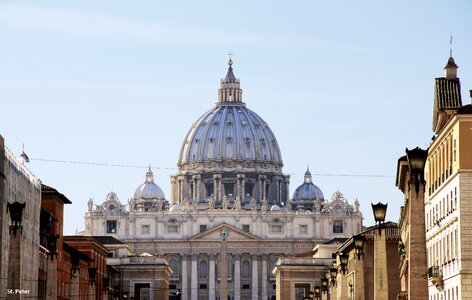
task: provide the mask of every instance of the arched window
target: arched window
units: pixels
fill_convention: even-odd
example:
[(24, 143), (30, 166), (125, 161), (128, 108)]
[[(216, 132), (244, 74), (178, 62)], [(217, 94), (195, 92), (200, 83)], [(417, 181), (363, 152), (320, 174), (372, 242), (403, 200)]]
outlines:
[(199, 275), (201, 278), (205, 278), (208, 277), (208, 264), (206, 260), (201, 260), (200, 262), (199, 271)]
[(243, 277), (247, 278), (251, 276), (251, 269), (250, 262), (248, 260), (244, 260), (242, 263), (242, 277)]

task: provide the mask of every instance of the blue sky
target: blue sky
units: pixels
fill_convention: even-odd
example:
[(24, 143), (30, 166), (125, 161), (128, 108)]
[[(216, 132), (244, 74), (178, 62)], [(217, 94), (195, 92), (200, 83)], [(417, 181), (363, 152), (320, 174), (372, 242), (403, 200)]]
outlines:
[[(301, 182), (308, 164), (327, 200), (338, 189), (351, 202), (358, 197), (365, 219), (365, 226), (373, 223), (370, 203), (389, 202), (388, 219), (397, 222), (403, 197), (395, 185), (396, 163), (406, 148), (427, 147), (433, 134), (431, 129), (434, 78), (443, 76), (443, 68), (449, 55), (449, 35), (453, 32), (453, 55), (458, 65), (464, 103), (471, 103), (467, 91), (472, 88), (472, 33), (471, 4), (467, 1), (236, 1), (40, 1), (3, 1), (0, 5), (0, 100), (2, 104), (0, 131), (10, 149), (19, 156), (24, 142), (26, 152), (32, 160), (28, 167), (44, 183), (54, 187), (67, 196), (73, 203), (65, 208), (65, 235), (83, 229), (83, 218), (89, 197), (101, 204), (108, 192), (114, 191), (125, 204), (144, 179), (147, 164), (153, 165), (156, 180), (170, 200), (170, 175), (175, 173), (179, 149), (187, 131), (198, 117), (215, 105), (219, 80), (226, 74), (228, 51), (233, 53), (235, 75), (240, 78), (244, 101), (267, 122), (277, 137), (285, 165), (284, 172), (291, 175), (291, 194)], [(100, 165), (51, 162), (43, 159), (104, 164)], [(345, 176), (351, 174), (376, 175), (381, 177)], [(118, 167), (109, 165), (144, 166), (140, 167)]]

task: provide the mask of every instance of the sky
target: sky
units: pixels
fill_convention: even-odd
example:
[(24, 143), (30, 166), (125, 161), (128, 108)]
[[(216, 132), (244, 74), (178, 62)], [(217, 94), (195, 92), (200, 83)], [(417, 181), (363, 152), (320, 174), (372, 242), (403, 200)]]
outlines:
[(388, 202), (387, 220), (398, 221), (403, 195), (395, 185), (397, 159), (405, 154), (405, 148), (427, 148), (431, 140), (434, 77), (442, 77), (451, 48), (450, 37), (452, 32), (452, 49), (462, 84), (463, 104), (471, 103), (468, 90), (472, 88), (472, 3), (468, 1), (207, 1), (4, 1), (0, 3), (0, 132), (8, 148), (19, 158), (23, 148), (32, 161), (26, 165), (37, 178), (67, 196), (73, 202), (65, 207), (64, 234), (73, 234), (84, 229), (83, 218), (90, 198), (100, 205), (110, 191), (114, 191), (124, 205), (143, 181), (148, 164), (152, 166), (156, 181), (170, 201), (170, 175), (175, 173), (179, 150), (187, 131), (202, 114), (215, 105), (220, 78), (225, 77), (229, 52), (233, 53), (234, 73), (240, 79), (244, 102), (267, 122), (275, 134), (282, 152), (285, 173), (291, 175), (291, 194), (302, 181), (308, 164), (315, 184), (319, 186), (328, 200), (338, 190), (351, 202), (359, 198), (366, 227), (374, 223), (370, 203)]

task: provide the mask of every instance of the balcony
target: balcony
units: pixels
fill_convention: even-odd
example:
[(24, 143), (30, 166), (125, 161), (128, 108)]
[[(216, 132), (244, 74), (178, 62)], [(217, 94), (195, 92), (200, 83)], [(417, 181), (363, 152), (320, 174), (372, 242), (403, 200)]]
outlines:
[(441, 267), (437, 266), (433, 266), (428, 268), (428, 278), (431, 282), (436, 288), (439, 292), (442, 292), (444, 287), (444, 285), (442, 271)]

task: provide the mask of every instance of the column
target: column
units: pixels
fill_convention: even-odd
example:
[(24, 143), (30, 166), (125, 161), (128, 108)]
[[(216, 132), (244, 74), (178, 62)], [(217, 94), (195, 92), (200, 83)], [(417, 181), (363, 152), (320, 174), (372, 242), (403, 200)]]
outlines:
[[(56, 299), (57, 297), (57, 258), (49, 258), (48, 256), (48, 267), (47, 276), (46, 291), (46, 295), (47, 299)], [(79, 298), (74, 298), (74, 295), (71, 290), (72, 299), (77, 299)], [(76, 277), (72, 277), (73, 280)], [(73, 284), (71, 288), (74, 288)], [(74, 283), (72, 280), (72, 284)], [(77, 292), (78, 294), (78, 289)]]
[(268, 295), (267, 284), (268, 280), (267, 271), (267, 256), (268, 255), (264, 254), (260, 257), (262, 257), (261, 264), (262, 262), (262, 267), (261, 286), (261, 299), (268, 299)]
[(253, 254), (252, 257), (252, 300), (257, 300), (259, 299), (258, 290), (258, 280), (259, 276), (258, 271), (258, 263), (259, 255), (257, 254)]
[(363, 259), (362, 255), (360, 259), (355, 258), (355, 271), (354, 290), (354, 294), (355, 300), (361, 300), (365, 299), (365, 290), (364, 283), (365, 285), (364, 278), (364, 257)]
[(289, 187), (290, 181), (289, 177), (287, 177), (285, 178), (286, 188), (286, 193), (287, 191), (286, 198), (284, 204), (290, 199), (290, 192)]
[(215, 254), (209, 254), (209, 300), (215, 300), (216, 298), (216, 290), (215, 271)]
[(182, 261), (181, 280), (181, 292), (182, 296), (181, 299), (183, 300), (187, 300), (189, 299), (188, 276), (188, 259), (189, 255), (187, 254), (182, 254), (181, 257)]
[[(12, 236), (10, 231), (10, 245), (9, 249), (8, 272), (8, 283), (7, 288), (13, 290), (22, 288), (21, 281), (22, 273), (22, 258), (20, 257), (21, 253), (21, 238), (22, 238), (20, 233), (16, 233)], [(20, 294), (7, 294), (7, 299), (20, 299)]]
[[(22, 264), (29, 262), (24, 262), (24, 258), (21, 257), (22, 249), (22, 237), (23, 227), (21, 224), (23, 211), (27, 203), (20, 203), (16, 201), (13, 203), (7, 203), (7, 210), (9, 211), (11, 224), (9, 227), (10, 241), (8, 256), (9, 256), (8, 263), (8, 283), (7, 288), (12, 290), (24, 288), (22, 284), (23, 271)], [(21, 294), (13, 293), (11, 294), (7, 294), (7, 299), (21, 299)], [(34, 295), (38, 292), (36, 291), (32, 291)]]
[[(71, 290), (70, 295), (71, 293), (71, 299), (80, 299), (79, 280), (79, 270), (76, 271), (78, 272), (72, 275), (71, 284)], [(48, 299), (57, 299), (55, 298), (49, 298), (49, 294), (48, 296)], [(49, 283), (49, 275), (48, 277), (48, 285)], [(48, 272), (49, 274), (49, 270), (48, 268)]]
[[(410, 179), (408, 183), (409, 187), (408, 195), (409, 201), (409, 247), (407, 247), (409, 260), (408, 289), (408, 299), (428, 299), (428, 280), (426, 272), (428, 266), (427, 261), (425, 222), (424, 200), (425, 192), (424, 169), (412, 169), (410, 165)], [(407, 151), (408, 158), (414, 156), (414, 152), (423, 154), (423, 164), (425, 163), (427, 150), (415, 149)], [(444, 168), (442, 172), (447, 172)]]
[(180, 177), (178, 181), (179, 183), (179, 188), (178, 199), (178, 203), (182, 203), (183, 199), (183, 181)]
[(381, 300), (388, 299), (388, 292), (387, 269), (387, 262), (386, 241), (385, 236), (386, 232), (382, 228), (380, 236), (377, 231), (374, 237), (374, 300)]
[(91, 300), (95, 300), (95, 287), (93, 283), (90, 283), (88, 287), (88, 295), (89, 295), (88, 299)]
[(234, 298), (232, 299), (236, 300), (240, 300), (241, 294), (240, 272), (240, 255), (235, 253), (234, 258)]
[(198, 288), (197, 284), (198, 272), (197, 268), (198, 258), (198, 254), (192, 254), (191, 257), (191, 300), (198, 300)]

